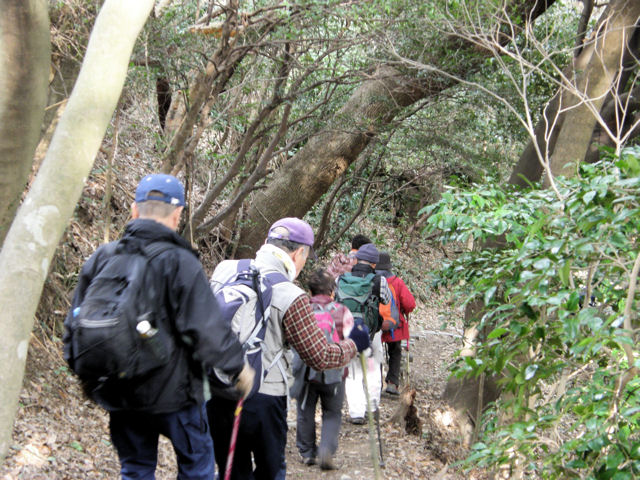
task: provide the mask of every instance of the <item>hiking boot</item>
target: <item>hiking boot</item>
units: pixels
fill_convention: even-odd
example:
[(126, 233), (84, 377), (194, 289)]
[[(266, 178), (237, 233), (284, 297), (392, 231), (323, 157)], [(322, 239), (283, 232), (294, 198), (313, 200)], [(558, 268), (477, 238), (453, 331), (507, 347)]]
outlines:
[(362, 425), (365, 423), (365, 419), (362, 417), (350, 417), (349, 420), (350, 423), (356, 425)]
[(319, 459), (319, 463), (321, 470), (337, 470), (338, 466), (334, 462), (331, 454), (327, 452), (320, 452)]
[(392, 395), (396, 396), (400, 394), (399, 389), (398, 391), (398, 386), (393, 383), (389, 382), (386, 387), (385, 392), (391, 395)]
[(302, 462), (304, 465), (311, 466), (316, 464), (317, 462), (315, 457), (302, 457)]

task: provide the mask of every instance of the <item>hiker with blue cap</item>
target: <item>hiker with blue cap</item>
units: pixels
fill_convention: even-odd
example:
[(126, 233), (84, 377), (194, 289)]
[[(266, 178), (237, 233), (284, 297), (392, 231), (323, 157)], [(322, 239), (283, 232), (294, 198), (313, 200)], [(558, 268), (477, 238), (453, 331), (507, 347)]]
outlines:
[[(215, 473), (214, 453), (206, 414), (203, 379), (206, 369), (215, 367), (225, 372), (239, 391), (248, 393), (253, 383), (254, 372), (244, 361), (242, 346), (228, 325), (221, 321), (218, 306), (196, 252), (176, 231), (185, 202), (183, 186), (175, 176), (161, 174), (146, 175), (138, 184), (132, 209), (132, 221), (128, 223), (121, 239), (99, 247), (82, 268), (69, 314), (65, 321), (64, 355), (72, 370), (77, 373), (88, 396), (108, 411), (111, 439), (119, 457), (122, 479), (154, 478), (157, 460), (159, 434), (168, 437), (176, 453), (179, 478), (211, 480)], [(92, 339), (93, 347), (87, 349), (87, 342)], [(142, 305), (146, 306), (144, 311), (136, 310)]]
[[(285, 451), (287, 436), (287, 416), (289, 385), (291, 379), (292, 347), (305, 364), (318, 371), (343, 367), (360, 352), (368, 348), (370, 343), (368, 329), (361, 323), (354, 326), (350, 333), (344, 333), (345, 339), (336, 343), (329, 343), (317, 323), (308, 294), (294, 283), (313, 251), (314, 235), (310, 225), (297, 217), (281, 218), (270, 226), (266, 240), (253, 259), (223, 261), (216, 268), (211, 278), (214, 293), (224, 291), (238, 275), (255, 271), (259, 272), (264, 315), (268, 320), (260, 342), (262, 375), (257, 375), (256, 392), (244, 400), (235, 445), (231, 441), (237, 402), (214, 391), (207, 405), (217, 463), (220, 477), (224, 477), (231, 445), (233, 455), (231, 479), (284, 479), (286, 474)], [(233, 321), (245, 321), (234, 316)]]

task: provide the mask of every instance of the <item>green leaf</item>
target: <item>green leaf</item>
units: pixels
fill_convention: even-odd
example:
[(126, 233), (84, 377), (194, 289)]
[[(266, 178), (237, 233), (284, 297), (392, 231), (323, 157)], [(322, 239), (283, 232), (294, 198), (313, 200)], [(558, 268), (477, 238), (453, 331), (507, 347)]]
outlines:
[(568, 298), (566, 309), (570, 311), (575, 311), (579, 308), (580, 300), (580, 294), (575, 291), (570, 294), (569, 300)]
[(565, 333), (570, 340), (575, 340), (577, 336), (579, 328), (579, 319), (575, 316), (570, 316), (564, 320), (563, 325), (563, 329)]
[(535, 278), (535, 274), (533, 272), (526, 270), (524, 271), (522, 271), (520, 275), (520, 280), (523, 281), (527, 281), (532, 279)]
[(562, 267), (558, 269), (558, 274), (562, 283), (565, 287), (569, 286), (569, 280), (571, 269), (571, 260), (567, 260), (563, 265)]
[(485, 291), (484, 296), (484, 301), (485, 305), (489, 304), (489, 303), (495, 292), (497, 288), (498, 287), (494, 285)]
[(545, 257), (538, 260), (534, 262), (533, 267), (537, 270), (541, 270), (548, 269), (551, 265), (551, 261), (550, 259)]
[(612, 480), (630, 480), (634, 478), (630, 472), (618, 471), (613, 475)]
[(76, 450), (83, 453), (84, 449), (81, 444), (77, 441), (72, 441), (70, 444), (71, 447)]
[(584, 204), (589, 204), (593, 199), (597, 193), (597, 191), (593, 190), (586, 192), (583, 196), (583, 200)]
[(503, 335), (509, 331), (508, 329), (504, 328), (497, 328), (492, 331), (492, 333), (491, 331), (487, 337), (488, 339), (492, 339), (497, 338)]

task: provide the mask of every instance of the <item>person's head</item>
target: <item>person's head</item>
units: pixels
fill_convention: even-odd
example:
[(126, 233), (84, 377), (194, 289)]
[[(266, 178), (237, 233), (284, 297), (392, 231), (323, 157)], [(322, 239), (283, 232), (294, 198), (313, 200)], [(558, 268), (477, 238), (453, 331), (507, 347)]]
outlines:
[(309, 277), (307, 283), (312, 296), (319, 295), (325, 295), (330, 296), (333, 294), (336, 285), (333, 276), (329, 274), (326, 270), (321, 268), (315, 270)]
[(270, 228), (267, 236), (266, 243), (273, 245), (287, 252), (296, 266), (296, 278), (304, 266), (309, 255), (313, 253), (312, 249), (314, 241), (314, 234), (312, 228), (307, 222), (295, 217), (287, 217), (276, 221)]
[(390, 256), (388, 252), (380, 252), (379, 257), (379, 261), (377, 262), (376, 269), (382, 271), (382, 270), (391, 272), (392, 266)]
[(175, 231), (180, 223), (180, 216), (185, 205), (184, 196), (184, 188), (178, 179), (174, 176), (163, 174), (151, 174), (144, 177), (139, 183), (136, 190), (135, 201), (132, 206), (132, 218), (150, 219), (162, 224)]
[(368, 243), (361, 246), (355, 254), (358, 263), (365, 263), (371, 265), (374, 269), (379, 260), (379, 252), (373, 243)]
[(351, 242), (351, 246), (352, 250), (358, 250), (361, 246), (372, 242), (369, 238), (361, 234), (357, 234), (352, 238)]

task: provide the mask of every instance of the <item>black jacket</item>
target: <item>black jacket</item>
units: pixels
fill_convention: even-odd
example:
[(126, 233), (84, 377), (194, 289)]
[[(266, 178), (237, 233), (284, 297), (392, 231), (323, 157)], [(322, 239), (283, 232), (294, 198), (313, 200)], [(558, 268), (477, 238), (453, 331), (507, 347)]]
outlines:
[[(174, 243), (175, 247), (161, 253), (150, 262), (157, 285), (157, 291), (163, 292), (162, 303), (164, 310), (164, 328), (173, 335), (176, 346), (168, 363), (144, 377), (127, 380), (117, 380), (83, 385), (87, 394), (107, 410), (132, 410), (153, 413), (165, 413), (174, 412), (193, 404), (201, 404), (204, 400), (203, 389), (204, 367), (215, 366), (230, 375), (238, 374), (243, 366), (242, 347), (228, 325), (223, 324), (219, 314), (219, 308), (197, 255), (181, 237), (160, 223), (146, 219), (137, 219), (128, 224), (123, 236), (129, 248), (158, 241)], [(65, 321), (64, 349), (65, 359), (69, 362), (73, 358), (68, 328), (73, 310), (80, 304), (93, 277), (100, 271), (113, 248), (113, 243), (99, 247), (83, 267), (78, 281), (69, 315)]]

